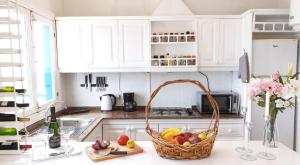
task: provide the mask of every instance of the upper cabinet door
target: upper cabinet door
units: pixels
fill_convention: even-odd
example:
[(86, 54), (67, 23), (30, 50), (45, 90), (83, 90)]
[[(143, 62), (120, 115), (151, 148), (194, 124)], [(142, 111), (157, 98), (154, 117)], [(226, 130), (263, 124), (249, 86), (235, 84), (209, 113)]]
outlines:
[(71, 70), (75, 68), (84, 68), (88, 66), (89, 64), (91, 52), (90, 45), (91, 45), (90, 36), (90, 29), (88, 23), (87, 23), (83, 21), (57, 21), (57, 31), (58, 63), (58, 67), (61, 69), (66, 69)]
[(90, 67), (94, 68), (113, 67), (118, 67), (118, 35), (117, 37), (118, 29), (118, 24), (116, 20), (107, 20), (109, 21), (103, 20), (104, 21), (99, 20), (101, 21), (94, 21), (92, 24), (92, 29), (91, 27), (92, 33), (92, 57), (90, 63), (91, 63)]
[(290, 24), (293, 25), (298, 26), (297, 30), (300, 31), (300, 12), (299, 8), (300, 4), (300, 0), (290, 0)]
[(212, 66), (216, 64), (217, 62), (218, 46), (218, 40), (217, 38), (219, 34), (219, 25), (217, 20), (215, 19), (209, 19), (207, 20), (199, 20), (198, 23), (198, 39), (199, 61), (199, 65), (202, 66)]
[(148, 20), (120, 20), (119, 23), (119, 51), (120, 67), (149, 67), (150, 53), (149, 46), (150, 48), (150, 40), (149, 38), (150, 34), (149, 30), (150, 24)]
[(238, 61), (241, 51), (241, 45), (242, 47), (241, 40), (241, 20), (239, 19), (221, 19), (220, 22), (220, 40), (219, 38), (220, 43), (218, 64), (220, 64), (224, 66), (238, 66)]

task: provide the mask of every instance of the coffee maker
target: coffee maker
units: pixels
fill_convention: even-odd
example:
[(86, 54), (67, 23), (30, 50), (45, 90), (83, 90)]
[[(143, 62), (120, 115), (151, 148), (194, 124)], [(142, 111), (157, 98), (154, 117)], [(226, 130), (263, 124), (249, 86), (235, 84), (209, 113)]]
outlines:
[(134, 100), (134, 93), (130, 92), (132, 93), (123, 93), (124, 105), (124, 106), (123, 110), (127, 112), (131, 112), (135, 110), (136, 104), (136, 102)]

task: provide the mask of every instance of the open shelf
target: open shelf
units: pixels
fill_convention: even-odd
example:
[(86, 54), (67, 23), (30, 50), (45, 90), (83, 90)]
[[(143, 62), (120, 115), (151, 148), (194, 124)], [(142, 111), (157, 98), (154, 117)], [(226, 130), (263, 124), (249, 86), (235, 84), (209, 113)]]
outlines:
[(14, 135), (16, 136), (0, 136), (0, 140), (1, 142), (10, 141), (17, 141), (21, 140), (22, 136), (18, 135)]
[(191, 71), (195, 71), (197, 68), (197, 33), (197, 21), (193, 20), (158, 20), (154, 21), (151, 21), (151, 58), (151, 71), (158, 72), (162, 71), (171, 72), (178, 72), (182, 71), (186, 72)]
[(0, 92), (0, 97), (13, 97), (17, 95), (17, 93), (13, 92)]
[[(8, 127), (18, 128), (22, 123), (18, 121), (6, 121), (8, 122), (4, 121), (1, 121), (0, 123), (0, 127), (5, 127), (10, 126)], [(1, 135), (0, 137), (2, 137)]]
[(16, 35), (12, 33), (0, 33), (0, 39), (21, 39), (21, 36), (20, 35)]
[(23, 63), (18, 63), (4, 62), (0, 62), (0, 67), (22, 67), (23, 65)]
[(289, 17), (288, 13), (286, 14), (266, 14), (258, 13), (260, 14), (255, 14), (253, 21), (253, 26), (252, 31), (256, 33), (290, 33), (295, 32), (291, 26), (289, 24)]
[(25, 79), (22, 77), (0, 77), (0, 82), (11, 82), (22, 81)]
[(253, 32), (285, 32), (289, 33), (291, 32), (295, 32), (291, 26), (290, 27), (288, 22), (255, 22)]
[(0, 24), (20, 24), (20, 21), (12, 19), (13, 18), (7, 17), (0, 17)]
[(0, 150), (0, 154), (5, 155), (15, 155), (20, 154), (23, 152), (20, 150)]
[(0, 112), (3, 113), (13, 113), (19, 110), (21, 108), (15, 107), (0, 107)]
[(0, 48), (0, 54), (21, 54), (21, 50), (15, 49), (4, 48)]
[(197, 62), (196, 56), (192, 58), (159, 58), (152, 58), (151, 61), (151, 66), (154, 67), (183, 67), (192, 66), (196, 66)]

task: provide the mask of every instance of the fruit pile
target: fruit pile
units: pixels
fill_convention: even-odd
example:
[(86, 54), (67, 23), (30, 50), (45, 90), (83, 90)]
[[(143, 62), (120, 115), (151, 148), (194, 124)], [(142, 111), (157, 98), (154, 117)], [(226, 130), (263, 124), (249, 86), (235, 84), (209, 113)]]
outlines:
[(190, 146), (191, 144), (195, 144), (199, 142), (203, 141), (207, 139), (207, 135), (205, 132), (197, 133), (186, 132), (182, 132), (181, 129), (177, 128), (169, 128), (160, 133), (160, 136), (165, 140), (173, 143), (182, 145), (186, 147)]
[[(131, 141), (127, 135), (122, 135), (117, 138), (117, 143), (120, 145), (127, 145), (128, 148), (133, 148), (135, 147), (135, 143), (132, 139)], [(104, 140), (96, 140), (94, 144), (92, 144), (92, 147), (95, 151), (108, 148), (110, 145), (110, 141)]]

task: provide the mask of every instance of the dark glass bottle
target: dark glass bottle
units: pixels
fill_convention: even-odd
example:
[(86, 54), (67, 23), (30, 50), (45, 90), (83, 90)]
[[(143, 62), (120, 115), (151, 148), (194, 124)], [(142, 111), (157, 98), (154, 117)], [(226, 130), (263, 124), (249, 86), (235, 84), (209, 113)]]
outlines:
[(49, 126), (49, 133), (53, 134), (52, 135), (51, 137), (50, 135), (49, 142), (49, 147), (52, 148), (57, 148), (61, 146), (61, 141), (60, 130), (59, 125), (56, 119), (55, 111), (55, 107), (51, 107), (50, 109), (51, 113), (51, 118)]

